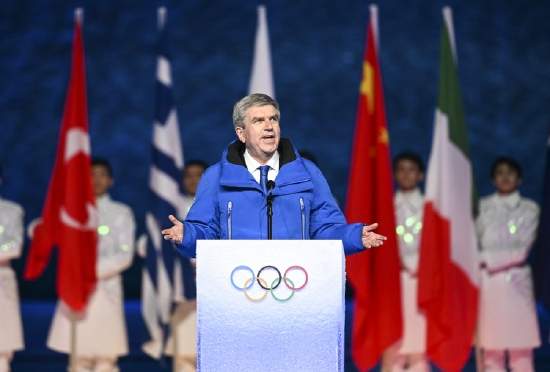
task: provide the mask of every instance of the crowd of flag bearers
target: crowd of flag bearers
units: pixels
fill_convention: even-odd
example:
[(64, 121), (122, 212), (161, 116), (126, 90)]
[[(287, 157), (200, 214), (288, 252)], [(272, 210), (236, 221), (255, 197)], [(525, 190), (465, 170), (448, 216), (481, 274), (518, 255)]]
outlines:
[[(515, 159), (497, 154), (490, 170), (494, 194), (478, 199), (470, 158), (467, 130), (457, 69), (457, 58), (451, 8), (444, 8), (441, 38), (439, 91), (435, 113), (432, 147), (426, 172), (422, 159), (417, 153), (406, 151), (394, 157), (392, 170), (379, 54), (377, 8), (372, 6), (368, 30), (346, 204), (347, 221), (376, 221), (381, 224), (377, 232), (396, 239), (389, 239), (383, 247), (346, 257), (347, 277), (353, 287), (355, 298), (353, 317), (352, 357), (359, 370), (370, 370), (379, 364), (382, 371), (428, 371), (434, 367), (447, 372), (463, 371), (474, 349), (477, 371), (534, 371), (533, 349), (541, 345), (531, 271), (527, 260), (538, 230), (537, 262), (540, 297), (548, 299), (549, 277), (547, 269), (549, 242), (547, 229), (539, 228), (539, 208), (536, 202), (520, 195), (522, 168)], [(393, 190), (397, 188), (392, 200), (387, 190)], [(425, 195), (420, 189), (425, 178)]]
[[(539, 226), (539, 205), (520, 194), (522, 170), (516, 159), (497, 156), (490, 170), (495, 193), (477, 200), (469, 153), (456, 62), (451, 11), (444, 9), (439, 96), (436, 111), (432, 149), (427, 170), (419, 153), (404, 151), (391, 160), (378, 51), (377, 10), (371, 7), (355, 137), (345, 211), (348, 221), (379, 221), (380, 233), (389, 237), (385, 245), (347, 258), (347, 271), (355, 296), (352, 343), (352, 356), (359, 370), (369, 370), (379, 363), (382, 371), (430, 371), (434, 363), (442, 371), (461, 371), (475, 346), (479, 371), (534, 371), (533, 349), (541, 345), (531, 271), (527, 260)], [(131, 265), (135, 251), (146, 259), (155, 257), (143, 272), (143, 314), (152, 339), (143, 349), (156, 359), (162, 354), (173, 355), (177, 372), (196, 370), (196, 309), (193, 260), (156, 261), (162, 254), (160, 231), (169, 213), (162, 206), (169, 204), (183, 220), (188, 211), (201, 176), (208, 166), (200, 161), (187, 162), (182, 179), (170, 174), (171, 182), (182, 183), (187, 196), (172, 198), (154, 185), (164, 163), (158, 162), (151, 172), (151, 190), (159, 204), (153, 204), (147, 220), (148, 235), (135, 242), (135, 222), (131, 207), (111, 199), (108, 192), (114, 181), (110, 162), (104, 159), (91, 158), (88, 136), (81, 19), (77, 16), (72, 73), (59, 143), (58, 155), (42, 217), (29, 230), (32, 243), (24, 277), (36, 279), (45, 268), (53, 245), (59, 249), (58, 301), (46, 346), (70, 355), (70, 371), (118, 372), (117, 359), (128, 352), (121, 273)], [(0, 372), (8, 372), (15, 351), (24, 349), (17, 282), (9, 261), (20, 257), (23, 244), (23, 210), (20, 205), (0, 198)], [(173, 141), (179, 138), (177, 119), (170, 94), (171, 80), (167, 54), (161, 54), (158, 73), (160, 98), (165, 100), (157, 113), (152, 152), (173, 149)], [(254, 84), (260, 84), (257, 76), (267, 76), (269, 94), (273, 94), (268, 43), (256, 38), (267, 60), (254, 65)], [(162, 284), (164, 274), (171, 286), (163, 309), (149, 310), (148, 303), (160, 303), (163, 293), (155, 292)], [(172, 168), (182, 170), (183, 160), (181, 146), (174, 151)], [(267, 37), (265, 8), (259, 8), (259, 30)], [(161, 328), (171, 323), (171, 335), (164, 337)], [(168, 252), (177, 253), (168, 241)], [(425, 196), (421, 187), (426, 178)], [(549, 251), (550, 246), (538, 246)]]

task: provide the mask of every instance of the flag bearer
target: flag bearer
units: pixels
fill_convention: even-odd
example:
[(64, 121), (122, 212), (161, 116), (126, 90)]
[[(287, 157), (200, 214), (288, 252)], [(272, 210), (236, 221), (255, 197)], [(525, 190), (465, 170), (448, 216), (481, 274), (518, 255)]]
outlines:
[[(76, 372), (118, 372), (117, 358), (128, 353), (128, 345), (124, 313), (124, 299), (121, 273), (131, 265), (134, 253), (135, 225), (133, 213), (127, 205), (112, 200), (107, 192), (114, 184), (111, 165), (105, 159), (92, 159), (92, 179), (99, 216), (98, 237), (98, 252), (96, 269), (97, 281), (96, 288), (84, 310), (76, 315)], [(63, 302), (59, 300), (50, 330), (47, 345), (51, 349), (67, 353), (71, 352), (71, 311)]]
[(396, 230), (401, 263), (401, 278), (403, 329), (403, 336), (401, 342), (388, 350), (384, 355), (383, 371), (393, 372), (404, 371), (426, 372), (430, 370), (430, 366), (425, 354), (426, 344), (426, 321), (425, 317), (418, 308), (417, 301), (419, 250), (419, 243), (423, 217), (424, 197), (419, 187), (424, 177), (424, 165), (420, 156), (413, 152), (408, 151), (400, 154), (393, 161), (394, 178), (398, 189), (394, 197), (394, 202), (396, 221)]
[(540, 346), (540, 337), (534, 297), (531, 270), (526, 261), (537, 230), (539, 213), (539, 207), (535, 202), (520, 195), (518, 189), (521, 184), (521, 168), (513, 158), (500, 157), (493, 163), (491, 174), (496, 193), (481, 199), (479, 205), (479, 215), (476, 222), (480, 245), (481, 287), (479, 314), (479, 343), (483, 350), (483, 371), (506, 371), (506, 358), (511, 371), (533, 372), (533, 348)]
[[(10, 371), (10, 362), (13, 356), (13, 352), (24, 348), (17, 282), (15, 273), (10, 264), (10, 260), (20, 257), (22, 248), (23, 236), (23, 219), (24, 213), (23, 209), (20, 205), (10, 201), (0, 198), (0, 372), (6, 372)], [(2, 182), (2, 169), (0, 164), (0, 185)]]

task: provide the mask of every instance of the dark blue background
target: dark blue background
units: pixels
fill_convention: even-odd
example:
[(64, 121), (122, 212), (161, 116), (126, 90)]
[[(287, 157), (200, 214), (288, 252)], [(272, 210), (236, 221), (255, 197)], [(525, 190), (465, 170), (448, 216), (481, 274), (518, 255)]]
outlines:
[[(84, 38), (87, 67), (89, 122), (93, 155), (111, 159), (117, 181), (111, 195), (134, 209), (140, 233), (143, 229), (146, 207), (154, 100), (157, 37), (156, 10), (159, 5), (167, 5), (175, 96), (186, 159), (200, 158), (212, 164), (218, 160), (225, 145), (235, 138), (230, 117), (234, 102), (246, 95), (251, 67), (258, 1), (229, 0), (209, 1), (93, 0), (73, 2), (58, 0), (2, 0), (0, 4), (0, 161), (4, 167), (4, 182), (0, 190), (2, 197), (20, 202), (26, 210), (26, 224), (41, 213), (53, 164), (69, 75), (75, 6), (84, 7)], [(418, 151), (427, 162), (430, 150), (438, 81), (439, 47), (443, 5), (453, 6), (460, 75), (474, 170), (480, 195), (492, 192), (488, 169), (496, 155), (507, 154), (518, 158), (524, 169), (522, 193), (540, 202), (544, 161), (550, 114), (550, 1), (409, 1), (387, 0), (379, 3), (380, 56), (383, 73), (392, 155), (406, 149)], [(368, 1), (336, 0), (314, 1), (266, 0), (276, 95), (282, 107), (282, 135), (291, 138), (297, 147), (314, 153), (339, 202), (344, 205), (369, 7)], [(53, 297), (53, 265), (41, 281), (19, 283), (23, 297)], [(126, 294), (132, 297), (139, 296), (141, 260), (137, 259), (133, 267), (125, 275)], [(20, 274), (25, 258), (13, 262)]]

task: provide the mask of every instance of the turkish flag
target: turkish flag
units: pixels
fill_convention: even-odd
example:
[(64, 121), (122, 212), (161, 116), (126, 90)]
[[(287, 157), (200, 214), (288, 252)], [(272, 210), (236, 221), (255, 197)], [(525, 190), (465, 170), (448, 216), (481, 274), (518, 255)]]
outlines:
[(57, 284), (57, 294), (72, 310), (79, 311), (84, 308), (96, 282), (97, 230), (98, 219), (94, 193), (91, 178), (90, 151), (90, 141), (88, 131), (84, 50), (82, 36), (81, 22), (77, 20), (75, 24), (71, 74), (59, 139), (56, 159), (41, 220), (34, 230), (33, 237), (24, 274), (26, 280), (35, 279), (41, 275), (49, 261), (54, 246), (58, 247)]
[(353, 315), (352, 358), (360, 370), (368, 370), (375, 366), (384, 350), (399, 340), (402, 334), (401, 298), (400, 289), (400, 263), (395, 228), (392, 168), (389, 147), (389, 138), (387, 128), (382, 80), (378, 57), (377, 34), (377, 9), (372, 7), (368, 31), (359, 101), (346, 204), (346, 218), (348, 223), (363, 222), (371, 223), (378, 222), (380, 227), (375, 232), (389, 237), (383, 246), (369, 249), (346, 258), (347, 276), (354, 290), (355, 296), (355, 305)]

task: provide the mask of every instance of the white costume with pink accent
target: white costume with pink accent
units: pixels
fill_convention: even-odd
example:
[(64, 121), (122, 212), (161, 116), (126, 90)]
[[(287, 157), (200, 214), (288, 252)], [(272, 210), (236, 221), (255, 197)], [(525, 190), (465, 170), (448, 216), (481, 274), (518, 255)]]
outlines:
[[(535, 202), (523, 197), (517, 191), (508, 195), (493, 194), (480, 200), (480, 209), (476, 224), (480, 245), (480, 262), (482, 266), (480, 287), (481, 293), (479, 311), (479, 345), (486, 350), (525, 349), (531, 349), (540, 345), (540, 337), (533, 288), (531, 269), (526, 261), (536, 234), (538, 224), (539, 208)], [(484, 358), (490, 363), (493, 358), (490, 351)], [(504, 357), (497, 357), (503, 361)]]
[[(99, 215), (98, 240), (98, 252), (96, 270), (98, 281), (85, 310), (77, 314), (76, 341), (76, 355), (94, 358), (103, 356), (114, 358), (128, 353), (128, 345), (124, 313), (124, 299), (121, 272), (131, 265), (134, 256), (135, 224), (133, 213), (129, 207), (121, 203), (111, 200), (107, 194), (96, 198)], [(59, 300), (52, 323), (47, 343), (49, 348), (66, 353), (70, 352), (71, 320), (69, 309), (65, 303)]]
[(15, 273), (10, 264), (10, 260), (20, 257), (22, 249), (23, 233), (23, 217), (24, 213), (22, 207), (18, 204), (0, 198), (0, 372), (8, 371), (13, 352), (24, 348), (18, 289), (16, 277)]

